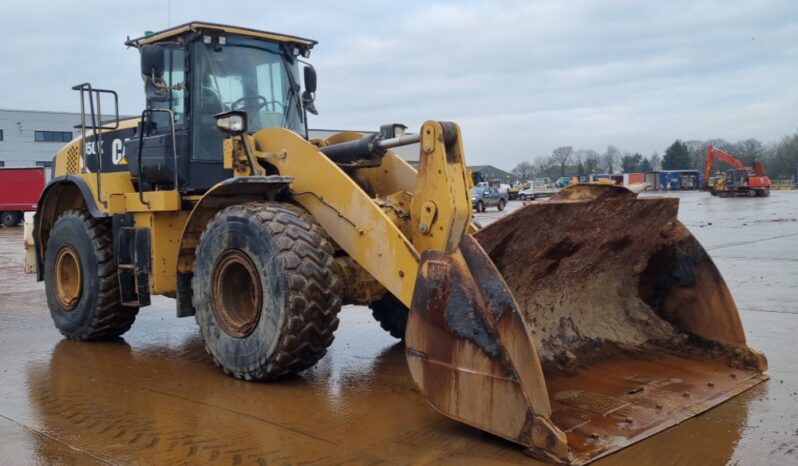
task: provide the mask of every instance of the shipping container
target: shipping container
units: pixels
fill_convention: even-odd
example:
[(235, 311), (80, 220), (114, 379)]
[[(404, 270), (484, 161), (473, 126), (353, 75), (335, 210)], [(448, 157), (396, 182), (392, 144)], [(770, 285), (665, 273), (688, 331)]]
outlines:
[(647, 180), (644, 173), (626, 173), (624, 176), (624, 184), (627, 186), (634, 184), (643, 183)]
[(660, 189), (658, 173), (656, 172), (645, 172), (645, 182), (649, 184), (646, 190), (658, 190)]
[(0, 224), (7, 226), (16, 226), (22, 221), (24, 212), (36, 210), (38, 201), (46, 182), (45, 167), (15, 168), (0, 168)]
[(696, 170), (669, 170), (658, 172), (659, 176), (659, 184), (658, 189), (663, 190), (697, 190), (701, 186), (702, 176), (700, 172)]

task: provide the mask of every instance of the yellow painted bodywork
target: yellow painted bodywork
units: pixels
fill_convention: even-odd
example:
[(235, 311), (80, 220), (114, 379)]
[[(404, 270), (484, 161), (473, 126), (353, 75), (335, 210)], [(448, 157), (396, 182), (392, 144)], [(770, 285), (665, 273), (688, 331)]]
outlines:
[[(66, 175), (80, 174), (85, 172), (81, 155), (82, 137), (77, 137), (60, 149), (55, 156), (53, 169), (52, 173), (54, 177)], [(138, 125), (140, 118), (135, 117), (119, 121), (118, 130), (134, 128)], [(93, 135), (93, 131), (87, 130), (85, 135), (88, 137)], [(124, 156), (120, 164), (127, 164), (127, 160)], [(110, 130), (100, 130), (101, 134)]]
[(310, 143), (295, 133), (281, 128), (265, 128), (254, 134), (258, 157), (275, 166), (282, 176), (296, 176), (291, 186), (293, 198), (311, 213), (337, 244), (399, 299), (407, 304), (411, 301), (418, 266), (418, 254), (415, 248), (400, 230), (371, 198), (342, 170)]
[[(134, 213), (135, 225), (151, 228), (151, 242), (152, 246), (150, 292), (154, 294), (173, 294), (176, 289), (176, 281), (177, 259), (182, 232), (189, 215), (188, 211), (181, 210), (181, 194), (177, 190), (157, 191), (144, 191), (142, 203), (138, 192), (135, 188), (129, 171), (111, 172), (99, 174), (101, 190), (98, 194), (98, 175), (94, 172), (86, 172), (81, 156), (82, 138), (78, 137), (64, 147), (56, 154), (53, 172), (54, 177), (68, 175), (80, 178), (90, 190), (98, 211), (108, 215)], [(138, 124), (138, 118), (120, 121), (119, 129), (132, 128)], [(123, 159), (121, 163), (128, 163)]]
[(143, 196), (144, 202), (150, 202), (150, 206), (140, 201), (139, 194), (135, 189), (129, 172), (100, 173), (102, 197), (97, 196), (97, 176), (94, 172), (76, 175), (82, 179), (90, 189), (93, 194), (99, 210), (110, 215), (115, 214), (141, 212), (168, 212), (180, 210), (181, 202), (180, 194), (176, 191), (144, 191)]
[[(381, 166), (358, 170), (357, 174), (365, 176), (379, 197), (384, 198), (396, 193), (412, 193), (408, 228), (402, 228), (346, 173), (308, 142), (291, 131), (278, 128), (262, 129), (253, 135), (258, 157), (271, 164), (284, 176), (296, 177), (291, 185), (292, 197), (313, 215), (335, 242), (376, 279), (406, 305), (410, 304), (418, 270), (419, 250), (453, 250), (471, 223), (471, 210), (467, 193), (466, 173), (459, 130), (453, 125), (455, 143), (448, 149), (444, 143), (444, 130), (441, 122), (427, 121), (422, 128), (420, 176), (410, 166), (393, 154), (385, 156)], [(345, 140), (355, 138), (354, 133), (336, 137)], [(402, 231), (411, 231), (410, 238)]]
[(179, 211), (172, 212), (160, 212), (156, 213), (142, 212), (135, 214), (135, 223), (137, 227), (149, 227), (151, 232), (151, 259), (150, 290), (151, 294), (159, 294), (172, 295), (176, 290), (176, 281), (177, 261), (183, 230), (189, 216), (189, 211)]
[[(467, 194), (468, 182), (459, 130), (453, 124), (449, 130), (455, 132), (454, 143), (446, 146), (443, 123), (428, 121), (421, 128), (420, 174), (402, 159), (390, 151), (383, 157), (380, 166), (355, 169), (348, 174), (318, 150), (320, 146), (361, 138), (361, 133), (343, 132), (322, 141), (309, 142), (289, 129), (267, 128), (249, 136), (254, 156), (272, 166), (280, 175), (295, 177), (289, 186), (292, 198), (312, 214), (340, 248), (404, 303), (409, 307), (418, 270), (419, 252), (427, 249), (451, 251), (470, 227), (471, 210)], [(100, 174), (101, 193), (97, 193), (97, 173), (80, 173), (84, 167), (75, 168), (72, 158), (81, 151), (79, 138), (60, 151), (56, 158), (55, 176), (70, 174), (81, 178), (92, 192), (99, 210), (107, 215), (133, 213), (136, 225), (151, 228), (152, 247), (151, 294), (173, 294), (176, 290), (176, 271), (190, 272), (193, 264), (190, 254), (180, 268), (177, 261), (186, 254), (181, 249), (196, 247), (196, 232), (185, 231), (193, 213), (183, 209), (181, 195), (176, 191), (144, 191), (142, 203), (128, 171)], [(234, 169), (235, 176), (251, 175), (239, 140), (232, 138), (225, 141), (224, 154), (225, 166)], [(366, 183), (371, 193), (367, 193), (359, 184)], [(259, 164), (256, 175), (266, 175)], [(231, 186), (225, 186), (225, 196), (230, 195)], [(135, 125), (137, 120), (128, 120), (125, 125)], [(213, 195), (216, 186), (205, 195)]]
[(419, 173), (412, 201), (411, 217), (415, 222), (412, 241), (418, 251), (430, 250), (449, 252), (454, 250), (467, 231), (472, 219), (472, 209), (468, 192), (468, 175), (463, 154), (462, 140), (459, 130), (454, 123), (447, 123), (454, 134), (454, 141), (448, 148), (444, 140), (444, 128), (441, 122), (428, 121), (422, 127)]
[(177, 288), (175, 278), (180, 241), (184, 226), (189, 216), (189, 212), (181, 210), (181, 197), (177, 191), (152, 191), (143, 193), (145, 201), (149, 201), (151, 205), (141, 203), (138, 192), (134, 189), (129, 172), (101, 173), (102, 194), (107, 204), (101, 203), (97, 195), (97, 178), (95, 173), (75, 175), (82, 178), (93, 194), (99, 210), (110, 215), (116, 214), (133, 213), (136, 226), (142, 226), (151, 228), (151, 242), (152, 246), (150, 292), (154, 294), (173, 294)]

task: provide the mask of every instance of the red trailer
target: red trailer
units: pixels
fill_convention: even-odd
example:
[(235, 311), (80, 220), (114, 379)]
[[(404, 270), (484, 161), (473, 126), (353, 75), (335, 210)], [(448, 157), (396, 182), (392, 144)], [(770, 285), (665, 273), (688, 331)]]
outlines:
[(45, 167), (26, 167), (24, 168), (0, 168), (0, 223), (5, 226), (16, 226), (22, 221), (24, 211), (36, 211), (38, 200), (46, 183)]

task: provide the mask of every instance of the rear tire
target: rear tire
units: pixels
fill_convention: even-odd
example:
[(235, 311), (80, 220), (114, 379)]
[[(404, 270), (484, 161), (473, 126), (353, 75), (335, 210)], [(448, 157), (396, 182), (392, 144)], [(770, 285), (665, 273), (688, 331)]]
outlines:
[(0, 216), (0, 223), (7, 227), (12, 227), (18, 225), (20, 221), (19, 215), (13, 211), (4, 211)]
[(333, 245), (324, 231), (307, 212), (290, 204), (270, 202), (255, 202), (224, 208), (210, 221), (202, 235), (197, 251), (193, 279), (193, 303), (204, 342), (215, 363), (227, 373), (237, 378), (249, 380), (274, 379), (312, 367), (325, 355), (338, 325), (337, 315), (341, 306), (339, 277), (335, 269)]
[(117, 337), (125, 333), (132, 325), (138, 312), (138, 307), (121, 306), (117, 269), (114, 262), (111, 226), (109, 221), (92, 217), (88, 212), (81, 210), (69, 210), (60, 215), (50, 232), (44, 259), (44, 274), (46, 297), (54, 324), (65, 337), (75, 340), (87, 340)]
[(485, 211), (485, 207), (482, 201), (479, 201), (476, 206), (476, 211), (479, 212), (483, 212)]
[(379, 300), (375, 301), (370, 304), (374, 318), (380, 323), (380, 326), (392, 336), (403, 341), (406, 329), (409, 311), (405, 305), (389, 292)]
[(497, 206), (499, 211), (503, 211), (505, 207), (505, 201), (502, 199), (501, 198)]

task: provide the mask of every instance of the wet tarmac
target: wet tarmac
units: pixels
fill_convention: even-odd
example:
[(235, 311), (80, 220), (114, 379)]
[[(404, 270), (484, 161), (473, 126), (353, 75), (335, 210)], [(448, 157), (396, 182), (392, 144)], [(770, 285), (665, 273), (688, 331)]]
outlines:
[[(22, 275), (22, 229), (0, 229), (0, 464), (259, 464), (263, 465), (406, 464), (536, 464), (519, 447), (443, 417), (428, 407), (409, 378), (402, 348), (373, 321), (367, 307), (344, 307), (340, 327), (328, 355), (314, 368), (295, 377), (275, 383), (245, 383), (223, 375), (205, 353), (194, 319), (176, 319), (173, 299), (155, 298), (151, 307), (143, 309), (132, 329), (116, 342), (74, 343), (62, 339), (49, 318), (42, 285), (31, 275)], [(798, 192), (774, 192), (770, 198), (718, 199), (703, 193), (683, 193), (679, 216), (705, 246), (723, 274), (736, 299), (750, 345), (766, 353), (770, 365), (768, 381), (699, 416), (594, 464), (721, 465), (798, 464), (798, 353), (793, 342), (798, 331)], [(493, 209), (477, 217), (484, 224), (501, 215)], [(521, 205), (512, 201), (505, 213)]]

